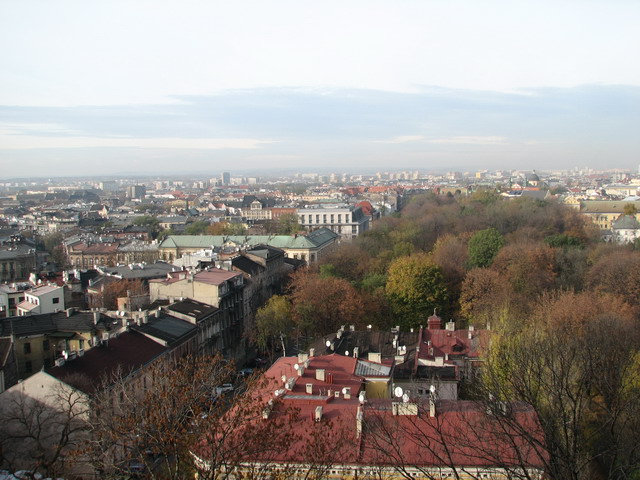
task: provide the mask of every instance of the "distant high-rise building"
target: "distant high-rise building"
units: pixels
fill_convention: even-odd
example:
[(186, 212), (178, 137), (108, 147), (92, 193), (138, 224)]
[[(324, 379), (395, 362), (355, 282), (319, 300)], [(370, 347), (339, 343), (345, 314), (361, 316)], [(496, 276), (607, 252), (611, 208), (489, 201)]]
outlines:
[(146, 187), (143, 185), (133, 185), (128, 187), (127, 188), (127, 197), (131, 199), (144, 199), (144, 198), (146, 194)]
[(221, 177), (222, 185), (229, 185), (231, 180), (230, 173), (228, 172), (222, 172)]

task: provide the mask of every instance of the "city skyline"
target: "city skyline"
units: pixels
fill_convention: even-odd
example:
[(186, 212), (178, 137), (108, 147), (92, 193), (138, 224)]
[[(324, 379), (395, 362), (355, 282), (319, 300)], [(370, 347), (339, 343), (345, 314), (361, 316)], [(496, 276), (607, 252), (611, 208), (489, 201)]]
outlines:
[(632, 60), (640, 45), (640, 34), (635, 27), (640, 5), (621, 0), (613, 2), (525, 2), (516, 6), (498, 2), (364, 2), (308, 4), (282, 1), (233, 3), (211, 2), (110, 2), (106, 4), (9, 2), (0, 5), (0, 38), (7, 47), (0, 52), (0, 149), (3, 177), (127, 174), (185, 174), (209, 171), (287, 169), (304, 171), (417, 169), (428, 170), (518, 169), (539, 170), (575, 167), (637, 169), (639, 141), (636, 132), (640, 114), (640, 67)]

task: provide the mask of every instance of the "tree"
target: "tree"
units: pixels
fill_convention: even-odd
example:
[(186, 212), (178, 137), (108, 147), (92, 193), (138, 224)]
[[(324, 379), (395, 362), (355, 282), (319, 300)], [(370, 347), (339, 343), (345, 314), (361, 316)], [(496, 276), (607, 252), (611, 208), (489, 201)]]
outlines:
[(367, 314), (367, 308), (363, 296), (345, 279), (330, 276), (325, 278), (316, 273), (306, 270), (293, 273), (290, 289), (290, 297), (293, 307), (294, 318), (298, 329), (301, 333), (317, 335), (324, 335), (337, 330), (342, 325), (347, 324), (364, 325), (364, 319)]
[(276, 345), (282, 344), (283, 348), (283, 355), (285, 354), (284, 339), (290, 335), (295, 326), (293, 321), (292, 308), (288, 299), (283, 296), (275, 295), (268, 300), (267, 303), (256, 312), (256, 327), (255, 340), (259, 348), (269, 352), (273, 355)]
[(399, 258), (393, 261), (389, 268), (386, 286), (386, 294), (394, 312), (398, 317), (403, 328), (417, 327), (435, 308), (442, 310), (447, 306), (448, 295), (441, 272), (439, 267), (435, 265), (429, 256), (425, 254), (421, 254)]
[(624, 206), (623, 214), (626, 215), (631, 215), (635, 216), (638, 213), (636, 205), (632, 203), (626, 203)]
[(121, 297), (147, 295), (148, 293), (148, 288), (143, 284), (141, 280), (132, 279), (128, 280), (118, 279), (110, 279), (110, 277), (105, 277), (105, 281), (106, 283), (102, 291), (101, 306), (110, 310), (117, 310), (117, 299)]
[(278, 222), (277, 233), (284, 235), (291, 235), (300, 232), (301, 228), (297, 214), (293, 213), (285, 213), (278, 218)]
[(501, 274), (509, 283), (514, 292), (519, 295), (522, 302), (527, 302), (533, 300), (546, 290), (552, 289), (555, 285), (556, 273), (555, 262), (556, 256), (554, 250), (543, 243), (524, 242), (509, 245), (501, 249), (493, 261), (491, 269)]
[(605, 292), (622, 295), (630, 304), (640, 306), (640, 252), (632, 250), (626, 250), (615, 249), (608, 253), (603, 254), (593, 265), (590, 269), (586, 277), (587, 288), (594, 292)]
[(184, 233), (187, 235), (204, 235), (207, 231), (209, 223), (204, 221), (196, 221), (189, 224), (185, 227)]
[(490, 266), (498, 251), (504, 246), (504, 238), (495, 228), (489, 228), (475, 233), (469, 240), (468, 247), (469, 265), (472, 267), (478, 267), (482, 268)]
[(45, 398), (34, 398), (18, 386), (3, 393), (0, 405), (0, 465), (13, 471), (20, 470), (28, 470), (32, 475), (36, 473), (50, 477), (56, 477), (74, 472), (74, 464), (77, 460), (75, 452), (86, 440), (89, 429), (88, 417), (90, 408), (86, 398), (74, 389), (61, 383)]
[(490, 324), (491, 320), (496, 317), (497, 312), (503, 309), (508, 309), (511, 299), (511, 289), (506, 279), (499, 273), (493, 270), (476, 268), (470, 271), (463, 282), (460, 299), (460, 305), (461, 313), (475, 325), (480, 326), (485, 326)]
[[(483, 368), (482, 389), (484, 395), (507, 401), (523, 401), (531, 405), (537, 414), (544, 434), (546, 469), (550, 477), (556, 479), (626, 478), (640, 466), (640, 452), (637, 447), (637, 430), (640, 426), (639, 417), (640, 370), (637, 360), (640, 337), (633, 309), (618, 297), (605, 295), (562, 293), (545, 296), (526, 322), (505, 324), (492, 342), (488, 357)], [(531, 437), (527, 443), (539, 442)]]
[(91, 436), (82, 451), (102, 478), (119, 478), (128, 473), (128, 460), (134, 460), (143, 464), (149, 478), (178, 479), (193, 477), (195, 466), (190, 451), (200, 440), (210, 426), (219, 421), (227, 409), (226, 402), (217, 401), (216, 387), (232, 380), (234, 373), (234, 366), (217, 357), (187, 357), (176, 360), (170, 357), (155, 362), (134, 378), (130, 378), (129, 372), (118, 370), (103, 380), (92, 401), (92, 408), (95, 413), (91, 423)]

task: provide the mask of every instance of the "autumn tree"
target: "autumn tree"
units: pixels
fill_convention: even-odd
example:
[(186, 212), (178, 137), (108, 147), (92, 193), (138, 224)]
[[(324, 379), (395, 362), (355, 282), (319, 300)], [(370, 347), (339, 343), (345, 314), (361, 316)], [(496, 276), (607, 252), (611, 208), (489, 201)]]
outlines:
[(493, 270), (476, 268), (470, 271), (465, 278), (462, 287), (460, 299), (460, 303), (461, 313), (472, 323), (477, 326), (481, 326), (485, 327), (491, 324), (492, 320), (496, 319), (499, 312), (509, 309), (512, 298), (510, 285), (503, 275)]
[(117, 299), (121, 297), (144, 295), (148, 294), (148, 288), (143, 284), (141, 280), (131, 279), (109, 279), (109, 277), (105, 277), (106, 283), (102, 292), (102, 297), (101, 299), (102, 307), (112, 310), (117, 310)]
[[(637, 356), (640, 340), (634, 311), (617, 296), (563, 293), (545, 296), (526, 322), (503, 324), (499, 335), (495, 337), (483, 368), (482, 387), (486, 395), (505, 401), (524, 401), (534, 408), (544, 433), (546, 469), (551, 479), (627, 478), (638, 469), (640, 452), (634, 439), (640, 426), (639, 417), (640, 370)], [(532, 438), (528, 442), (540, 442)]]
[(443, 236), (438, 239), (431, 253), (431, 257), (434, 263), (440, 267), (442, 273), (450, 293), (459, 292), (467, 271), (465, 267), (468, 261), (468, 252), (466, 242), (458, 236), (449, 234)]
[(527, 243), (513, 244), (503, 247), (492, 262), (491, 269), (501, 274), (509, 283), (514, 292), (520, 296), (520, 300), (524, 302), (534, 299), (546, 290), (552, 289), (555, 285), (555, 260), (556, 256), (554, 250), (543, 243)]
[(613, 249), (609, 252), (605, 252), (592, 266), (588, 271), (586, 284), (588, 289), (594, 292), (607, 292), (621, 295), (632, 305), (640, 306), (640, 252), (632, 250), (622, 249)]
[(493, 228), (477, 231), (469, 240), (468, 245), (469, 266), (474, 267), (479, 267), (483, 268), (490, 265), (500, 249), (504, 246), (504, 239), (500, 232)]
[(234, 366), (217, 357), (186, 357), (178, 360), (168, 357), (153, 363), (134, 378), (130, 378), (130, 373), (118, 369), (104, 379), (93, 396), (92, 407), (95, 414), (91, 423), (91, 435), (81, 452), (100, 474), (101, 478), (119, 478), (128, 473), (127, 460), (133, 459), (144, 464), (149, 478), (178, 479), (192, 477), (195, 469), (190, 451), (200, 440), (206, 431), (205, 421), (208, 426), (219, 420), (226, 410), (225, 403), (216, 401), (216, 387), (232, 380), (234, 373)]
[(448, 295), (440, 269), (426, 253), (398, 258), (393, 261), (389, 268), (386, 286), (386, 294), (393, 310), (403, 328), (417, 327), (435, 308), (442, 310), (447, 307)]
[(292, 306), (287, 298), (283, 296), (275, 295), (270, 298), (265, 305), (257, 310), (256, 315), (255, 341), (259, 348), (268, 352), (273, 356), (276, 345), (282, 345), (283, 349), (283, 355), (286, 351), (285, 345), (285, 338), (288, 338), (295, 327), (293, 320)]
[(324, 278), (318, 274), (307, 270), (295, 272), (292, 278), (289, 295), (293, 306), (293, 312), (297, 328), (306, 334), (321, 335), (336, 331), (341, 325), (352, 324), (363, 326), (367, 310), (362, 295), (347, 280), (331, 276)]

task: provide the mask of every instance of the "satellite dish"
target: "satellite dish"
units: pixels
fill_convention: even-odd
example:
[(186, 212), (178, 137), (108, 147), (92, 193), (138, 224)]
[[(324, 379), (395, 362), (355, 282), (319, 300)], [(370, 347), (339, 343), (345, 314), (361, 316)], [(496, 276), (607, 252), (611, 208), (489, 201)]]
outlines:
[(296, 365), (295, 363), (293, 367), (297, 372), (300, 368), (300, 365), (296, 363)]
[(328, 349), (331, 345), (331, 343), (328, 339), (325, 344)]
[(68, 360), (68, 354), (66, 350), (65, 349), (62, 353), (62, 354), (66, 361), (67, 358)]
[(342, 394), (345, 395), (347, 393), (347, 389), (345, 386), (342, 390)]
[(283, 375), (281, 378), (282, 382), (285, 383), (286, 383), (287, 379), (286, 375)]
[(404, 392), (402, 388), (398, 386), (399, 387), (395, 387), (394, 392), (394, 396), (398, 398), (402, 397), (402, 396)]
[(365, 393), (363, 392), (361, 392), (358, 398), (360, 403), (363, 404), (365, 403)]
[(402, 399), (403, 403), (408, 403), (409, 401), (409, 395), (405, 393), (405, 394), (402, 395)]
[(436, 392), (436, 387), (433, 385), (430, 386), (430, 391), (432, 394)]
[(349, 356), (349, 352), (347, 349), (344, 354), (345, 356)]

